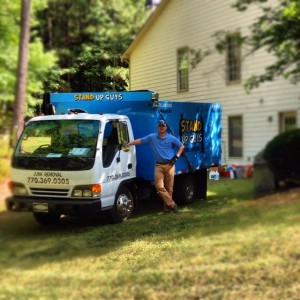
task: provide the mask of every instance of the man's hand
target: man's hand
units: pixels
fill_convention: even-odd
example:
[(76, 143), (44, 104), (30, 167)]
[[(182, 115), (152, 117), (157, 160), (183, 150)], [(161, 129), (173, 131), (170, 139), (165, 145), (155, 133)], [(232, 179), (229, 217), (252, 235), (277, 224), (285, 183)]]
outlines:
[(177, 160), (178, 160), (178, 156), (176, 155), (170, 160), (170, 164), (173, 165), (174, 165)]

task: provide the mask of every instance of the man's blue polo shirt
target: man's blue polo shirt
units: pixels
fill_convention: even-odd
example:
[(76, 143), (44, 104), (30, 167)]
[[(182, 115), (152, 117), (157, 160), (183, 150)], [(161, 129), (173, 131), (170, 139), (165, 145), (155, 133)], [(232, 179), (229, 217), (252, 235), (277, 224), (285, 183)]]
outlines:
[(167, 132), (165, 138), (160, 138), (157, 132), (149, 135), (142, 138), (141, 137), (142, 143), (143, 144), (148, 144), (150, 147), (154, 155), (156, 162), (166, 162), (171, 159), (172, 159), (177, 152), (178, 148), (183, 144), (177, 138), (172, 135), (168, 133)]

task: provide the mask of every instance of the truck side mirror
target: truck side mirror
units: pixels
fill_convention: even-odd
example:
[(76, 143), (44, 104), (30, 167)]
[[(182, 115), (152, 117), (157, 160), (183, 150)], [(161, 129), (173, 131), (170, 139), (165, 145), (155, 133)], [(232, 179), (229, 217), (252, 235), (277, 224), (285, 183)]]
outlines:
[(158, 107), (158, 103), (159, 95), (158, 93), (153, 92), (151, 98), (152, 102), (152, 106), (153, 108), (157, 108)]

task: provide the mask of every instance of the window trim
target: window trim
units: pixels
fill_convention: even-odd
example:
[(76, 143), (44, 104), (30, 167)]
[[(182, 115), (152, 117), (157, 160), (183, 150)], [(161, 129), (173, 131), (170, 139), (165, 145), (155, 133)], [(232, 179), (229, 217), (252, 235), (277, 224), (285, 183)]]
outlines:
[[(243, 156), (244, 149), (243, 132), (243, 116), (241, 115), (230, 115), (232, 116), (228, 116), (228, 154), (229, 158), (242, 158)], [(241, 129), (238, 137), (233, 136), (231, 120), (239, 118), (240, 120), (240, 125)], [(240, 154), (233, 153), (234, 151), (234, 144), (233, 146), (234, 140), (241, 145), (240, 150)]]
[(288, 118), (294, 118), (295, 121), (295, 130), (297, 127), (297, 112), (295, 111), (282, 111), (284, 112), (279, 112), (279, 132), (282, 133), (292, 129), (294, 129), (294, 128), (288, 129), (287, 130), (285, 121)]
[[(239, 42), (238, 42), (240, 38), (240, 34), (239, 32), (235, 32), (235, 33), (228, 34), (226, 38), (226, 71), (225, 69), (226, 83), (228, 85), (232, 85), (241, 83), (242, 78), (241, 77), (242, 66), (241, 61), (241, 46)], [(232, 44), (230, 41), (234, 41), (235, 42), (234, 47), (234, 52), (229, 52), (230, 49)], [(237, 57), (232, 57), (234, 56), (233, 54), (230, 58), (230, 53), (236, 54), (234, 53), (236, 52), (237, 53)], [(231, 79), (231, 77), (236, 77), (236, 79)], [(233, 73), (233, 69), (235, 69), (235, 73)]]
[[(184, 47), (177, 49), (177, 71), (176, 69), (177, 75), (177, 93), (188, 92), (189, 90), (189, 48), (187, 47)], [(180, 66), (181, 62), (181, 60), (180, 60), (183, 55), (187, 55), (187, 66), (185, 69), (181, 69), (186, 71), (186, 74), (182, 75), (181, 72)], [(185, 82), (183, 82), (183, 78), (185, 78)], [(181, 86), (184, 86), (182, 89)]]

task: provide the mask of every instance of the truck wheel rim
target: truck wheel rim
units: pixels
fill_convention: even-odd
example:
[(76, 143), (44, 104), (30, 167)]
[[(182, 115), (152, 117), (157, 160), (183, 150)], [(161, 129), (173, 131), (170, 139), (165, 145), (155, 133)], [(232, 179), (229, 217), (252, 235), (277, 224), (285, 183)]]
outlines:
[(132, 212), (133, 206), (132, 200), (125, 195), (126, 194), (121, 194), (118, 199), (117, 202), (117, 211), (119, 215), (120, 215), (122, 219), (124, 219), (130, 216), (131, 212)]
[(186, 199), (190, 201), (191, 200), (194, 198), (194, 189), (192, 187), (188, 187), (186, 191)]

